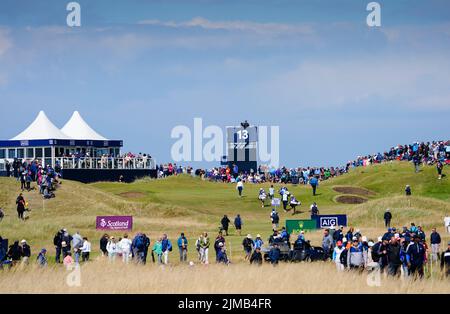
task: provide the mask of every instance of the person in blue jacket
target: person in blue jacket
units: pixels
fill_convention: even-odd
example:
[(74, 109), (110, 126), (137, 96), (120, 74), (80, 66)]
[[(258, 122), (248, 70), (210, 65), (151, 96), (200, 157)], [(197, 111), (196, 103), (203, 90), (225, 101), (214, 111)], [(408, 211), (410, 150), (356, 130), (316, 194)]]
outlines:
[(180, 256), (180, 262), (187, 262), (187, 255), (188, 241), (184, 233), (181, 233), (180, 237), (179, 237), (177, 242), (179, 250)]
[(420, 242), (421, 240), (419, 236), (415, 235), (413, 239), (413, 242), (409, 244), (406, 251), (406, 255), (407, 263), (409, 271), (409, 275), (418, 275), (421, 279), (425, 273), (423, 268), (425, 260), (425, 249), (424, 245)]
[(238, 215), (237, 213), (237, 215), (234, 220), (234, 225), (239, 236), (241, 235), (242, 224), (242, 220), (239, 213)]
[(162, 251), (164, 264), (168, 264), (168, 255), (172, 250), (172, 246), (171, 242), (168, 238), (167, 234), (165, 234), (163, 235), (162, 244)]
[(319, 181), (317, 177), (315, 176), (311, 178), (309, 183), (310, 183), (311, 186), (313, 191), (313, 196), (316, 196), (316, 190), (319, 184)]
[(277, 243), (274, 243), (273, 246), (269, 252), (269, 258), (272, 265), (274, 265), (278, 264), (280, 257), (280, 255), (281, 253)]

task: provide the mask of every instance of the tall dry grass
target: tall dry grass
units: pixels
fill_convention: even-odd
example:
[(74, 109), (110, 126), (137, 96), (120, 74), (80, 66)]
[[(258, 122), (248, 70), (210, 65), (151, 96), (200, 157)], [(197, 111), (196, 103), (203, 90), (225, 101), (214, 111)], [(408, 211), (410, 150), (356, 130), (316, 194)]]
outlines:
[(170, 266), (159, 266), (152, 264), (144, 266), (131, 264), (127, 265), (118, 262), (111, 264), (103, 260), (98, 260), (82, 266), (80, 270), (81, 277), (80, 282), (81, 286), (75, 287), (67, 285), (66, 280), (71, 278), (72, 273), (61, 266), (56, 266), (41, 269), (33, 265), (23, 269), (17, 268), (13, 270), (4, 272), (1, 276), (0, 293), (173, 293), (177, 294), (190, 293), (198, 294), (207, 293), (254, 293), (258, 294), (271, 293), (406, 293), (450, 293), (450, 283), (448, 279), (438, 278), (431, 278), (420, 280), (404, 280), (381, 277), (381, 286), (368, 286), (367, 281), (367, 275), (350, 272), (338, 273), (336, 269), (332, 263), (321, 263), (280, 264), (276, 267), (266, 264), (260, 267), (245, 264), (223, 265), (196, 265), (192, 267), (186, 265)]

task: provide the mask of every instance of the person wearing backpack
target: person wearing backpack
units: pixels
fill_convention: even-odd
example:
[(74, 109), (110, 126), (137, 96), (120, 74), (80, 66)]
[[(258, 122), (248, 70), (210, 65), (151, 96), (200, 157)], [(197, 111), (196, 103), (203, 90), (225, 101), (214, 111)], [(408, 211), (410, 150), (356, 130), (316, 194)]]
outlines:
[(221, 221), (222, 229), (223, 230), (225, 231), (226, 236), (228, 236), (228, 229), (230, 221), (228, 217), (226, 216), (228, 215), (224, 215)]
[(204, 231), (203, 236), (200, 237), (200, 259), (203, 264), (207, 264), (209, 263), (208, 258), (208, 253), (210, 244), (210, 240), (206, 231), (205, 233)]
[(273, 231), (277, 230), (278, 228), (279, 220), (279, 216), (275, 209), (276, 208), (273, 208), (270, 217)]
[(173, 251), (172, 250), (172, 246), (171, 242), (168, 238), (167, 234), (163, 234), (163, 237), (161, 242), (164, 265), (165, 264), (167, 265), (169, 261), (169, 252)]
[(144, 263), (144, 256), (145, 244), (143, 235), (140, 233), (138, 233), (135, 237), (132, 242), (132, 249), (134, 257), (135, 258), (137, 263)]
[(311, 215), (311, 219), (315, 219), (315, 217), (319, 215), (319, 210), (317, 205), (314, 201), (310, 208)]
[(245, 254), (245, 260), (247, 260), (250, 258), (252, 251), (254, 247), (254, 240), (253, 242), (252, 237), (249, 233), (246, 238), (245, 237), (242, 243)]
[(219, 253), (221, 249), (221, 245), (220, 245), (222, 242), (222, 246), (225, 242), (225, 238), (224, 238), (222, 233), (221, 230), (215, 240), (214, 244), (214, 248), (216, 253), (216, 262), (218, 262), (219, 254)]
[(162, 264), (162, 238), (160, 237), (154, 244), (152, 250), (157, 256), (157, 258), (158, 264)]
[(25, 203), (26, 203), (23, 197), (23, 195), (24, 194), (20, 193), (16, 200), (18, 216), (19, 219), (24, 220), (24, 213), (26, 209)]
[(261, 265), (262, 265), (262, 261), (263, 261), (260, 247), (256, 247), (250, 258), (250, 264)]

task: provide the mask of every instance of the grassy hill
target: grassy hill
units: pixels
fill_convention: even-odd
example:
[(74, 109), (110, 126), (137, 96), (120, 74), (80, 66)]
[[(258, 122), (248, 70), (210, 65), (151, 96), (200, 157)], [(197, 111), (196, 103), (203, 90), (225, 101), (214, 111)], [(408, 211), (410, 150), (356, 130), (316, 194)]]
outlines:
[[(221, 217), (226, 214), (232, 219), (238, 212), (244, 220), (243, 235), (249, 233), (255, 236), (258, 232), (266, 239), (271, 232), (269, 216), (271, 207), (261, 208), (257, 195), (260, 187), (268, 188), (271, 184), (257, 185), (245, 184), (243, 198), (238, 197), (234, 184), (212, 183), (188, 176), (180, 176), (159, 180), (140, 180), (130, 184), (105, 182), (87, 185), (76, 182), (63, 181), (56, 193), (56, 199), (43, 201), (36, 190), (23, 193), (32, 210), (27, 221), (19, 221), (16, 216), (15, 199), (20, 191), (20, 184), (11, 178), (0, 178), (0, 206), (6, 210), (6, 216), (0, 224), (0, 235), (11, 240), (27, 239), (35, 252), (43, 246), (50, 250), (50, 255), (54, 253), (52, 242), (54, 233), (61, 228), (67, 228), (71, 233), (78, 231), (92, 241), (94, 250), (98, 251), (98, 240), (103, 233), (95, 230), (95, 216), (100, 215), (134, 215), (134, 232), (141, 231), (149, 234), (152, 240), (166, 232), (173, 241), (180, 232), (185, 232), (190, 242), (190, 258), (195, 259), (193, 243), (201, 232), (208, 231), (211, 237), (215, 237)], [(424, 167), (421, 172), (415, 174), (411, 164), (394, 162), (390, 164), (378, 165), (353, 170), (348, 174), (321, 183), (318, 190), (318, 195), (313, 198), (310, 186), (289, 186), (289, 190), (302, 202), (300, 213), (294, 216), (279, 209), (282, 223), (287, 218), (309, 218), (308, 208), (316, 200), (321, 212), (330, 214), (347, 213), (349, 220), (349, 224), (358, 228), (364, 233), (374, 238), (384, 231), (382, 217), (386, 208), (390, 208), (393, 215), (393, 225), (400, 227), (413, 221), (424, 226), (426, 233), (435, 225), (443, 236), (443, 216), (450, 215), (450, 184), (447, 176), (438, 181), (434, 167)], [(335, 191), (336, 186), (346, 190), (350, 187), (359, 187), (365, 190), (350, 192), (362, 193), (367, 202), (360, 204), (343, 204), (336, 202), (336, 198), (343, 193)], [(230, 228), (232, 233), (228, 239), (232, 260), (242, 255), (240, 244), (243, 238), (236, 235), (234, 229)], [(321, 232), (317, 231), (306, 235), (316, 244), (320, 244)], [(406, 184), (411, 184), (413, 195), (409, 200), (404, 195), (404, 188)], [(175, 251), (172, 255), (173, 262), (178, 257)], [(444, 236), (445, 241), (449, 240), (448, 234)]]

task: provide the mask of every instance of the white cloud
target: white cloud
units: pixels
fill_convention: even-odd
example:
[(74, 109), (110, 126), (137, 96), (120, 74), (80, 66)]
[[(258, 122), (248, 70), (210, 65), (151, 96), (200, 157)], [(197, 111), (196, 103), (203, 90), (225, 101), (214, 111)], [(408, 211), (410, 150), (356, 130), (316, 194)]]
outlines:
[(360, 110), (366, 110), (363, 106), (378, 101), (383, 105), (389, 104), (400, 107), (413, 108), (450, 109), (450, 59), (445, 57), (429, 57), (401, 58), (369, 58), (348, 61), (327, 59), (303, 62), (294, 69), (276, 76), (255, 87), (254, 93), (262, 93), (260, 97), (270, 102), (296, 106), (300, 109), (309, 108), (343, 108), (347, 106), (362, 106)]
[(149, 20), (143, 20), (138, 22), (138, 24), (145, 25), (149, 25), (162, 26), (176, 28), (183, 28), (198, 27), (209, 30), (224, 30), (228, 31), (251, 32), (259, 34), (268, 35), (295, 34), (310, 35), (314, 33), (313, 29), (310, 25), (302, 24), (267, 23), (262, 23), (247, 21), (213, 21), (200, 17), (196, 17), (188, 21), (179, 22), (171, 21)]

